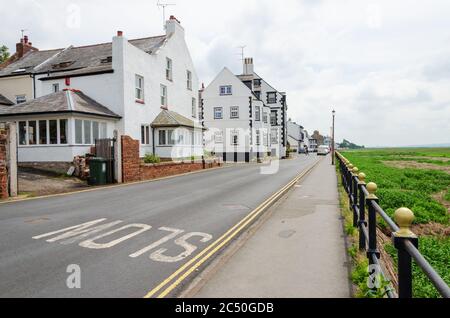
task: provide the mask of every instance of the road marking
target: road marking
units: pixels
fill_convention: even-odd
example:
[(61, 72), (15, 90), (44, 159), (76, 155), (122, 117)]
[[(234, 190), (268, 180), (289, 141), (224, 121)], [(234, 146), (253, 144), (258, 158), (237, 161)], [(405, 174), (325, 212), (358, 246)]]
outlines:
[[(129, 224), (103, 234), (101, 234), (93, 238), (84, 241), (78, 244), (79, 246), (91, 249), (103, 249), (110, 248), (128, 239), (138, 235), (152, 228), (150, 225), (142, 224)], [(131, 228), (138, 228), (140, 229), (129, 234), (119, 238), (103, 244), (95, 243), (96, 240), (124, 230)]]
[(132, 254), (128, 255), (132, 258), (135, 258), (149, 251), (166, 242), (174, 238), (180, 234), (184, 232), (184, 230), (170, 228), (164, 227), (162, 227), (157, 230), (172, 232), (172, 233), (167, 235), (159, 240), (136, 252)]
[[(175, 281), (156, 297), (158, 298), (162, 298), (166, 296), (174, 289), (185, 279), (208, 259), (218, 251), (234, 237), (268, 207), (276, 201), (283, 194), (314, 168), (323, 159), (320, 159), (298, 175), (286, 185), (276, 192), (270, 197), (256, 208), (219, 238), (191, 259), (158, 285), (146, 294), (143, 298), (148, 298), (152, 297), (171, 282)], [(184, 274), (174, 281), (174, 279), (186, 269), (188, 269)], [(187, 268), (193, 264), (194, 264), (190, 269)], [(199, 259), (198, 263), (194, 263)]]

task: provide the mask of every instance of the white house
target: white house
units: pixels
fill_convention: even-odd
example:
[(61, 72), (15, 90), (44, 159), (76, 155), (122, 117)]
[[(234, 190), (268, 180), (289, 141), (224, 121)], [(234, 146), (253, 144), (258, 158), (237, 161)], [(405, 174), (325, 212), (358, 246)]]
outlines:
[[(0, 106), (0, 121), (7, 119), (15, 119), (24, 136), (18, 136), (24, 141), (19, 147), (19, 161), (23, 162), (72, 161), (74, 155), (83, 155), (97, 137), (113, 137), (113, 130), (141, 141), (140, 154), (153, 153), (163, 158), (176, 158), (203, 155), (202, 128), (198, 119), (198, 78), (185, 39), (184, 29), (176, 18), (171, 16), (166, 25), (166, 34), (158, 36), (131, 40), (127, 40), (120, 30), (111, 42), (78, 47), (69, 46), (34, 68), (35, 90), (38, 103), (29, 102), (15, 106)], [(51, 143), (51, 137), (34, 143), (33, 134), (41, 129), (36, 117), (47, 122), (56, 118), (62, 118), (60, 114), (65, 114), (67, 134), (68, 138), (66, 143), (61, 143), (61, 121), (57, 127), (58, 144)], [(99, 116), (88, 111), (82, 113), (70, 108), (62, 111), (61, 96), (66, 96), (69, 100), (66, 104), (70, 106), (76, 104), (70, 100), (76, 95), (88, 99), (95, 105), (106, 108), (113, 116)], [(25, 108), (33, 109), (33, 113), (20, 110)], [(44, 103), (57, 106), (52, 108), (46, 107)], [(51, 131), (52, 127), (45, 123), (47, 129)], [(61, 148), (71, 149), (62, 152)], [(61, 155), (55, 156), (56, 150)], [(64, 90), (66, 94), (58, 94)]]
[(245, 58), (244, 63), (244, 72), (240, 75), (235, 75), (225, 67), (217, 76), (202, 92), (202, 101), (201, 106), (204, 124), (209, 128), (205, 138), (207, 147), (217, 154), (222, 154), (225, 161), (249, 161), (255, 158), (260, 158), (266, 154), (282, 157), (286, 156), (286, 145), (287, 141), (286, 134), (286, 95), (275, 90), (253, 71), (253, 62), (252, 58)]
[(294, 122), (289, 119), (287, 122), (287, 139), (291, 150), (296, 151), (294, 152), (299, 153), (303, 146), (303, 135), (302, 130), (303, 132), (303, 127)]
[(203, 120), (208, 129), (205, 135), (206, 149), (222, 157), (224, 161), (243, 161), (248, 162), (254, 159), (261, 159), (270, 153), (270, 135), (271, 129), (269, 120), (270, 108), (263, 103), (254, 93), (252, 90), (227, 68), (224, 68), (208, 86), (202, 90), (201, 95), (202, 100), (201, 107)]

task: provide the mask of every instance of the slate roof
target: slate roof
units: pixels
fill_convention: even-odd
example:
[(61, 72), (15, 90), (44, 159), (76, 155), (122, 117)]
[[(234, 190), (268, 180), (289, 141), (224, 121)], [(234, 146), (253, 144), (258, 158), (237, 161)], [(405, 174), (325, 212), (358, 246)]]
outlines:
[[(21, 74), (56, 72), (55, 75), (61, 72), (71, 72), (78, 69), (77, 75), (89, 73), (99, 69), (106, 70), (112, 70), (112, 42), (85, 46), (75, 47), (71, 46), (65, 49), (61, 49), (42, 51), (36, 51), (28, 52), (24, 57), (0, 70), (0, 77)], [(129, 40), (129, 43), (150, 54), (154, 52), (162, 46), (168, 36), (165, 35), (151, 37)], [(13, 73), (19, 69), (26, 69), (21, 73)]]
[(107, 108), (81, 92), (77, 90), (64, 90), (58, 92), (43, 96), (33, 100), (12, 106), (4, 106), (0, 105), (0, 117), (7, 116), (13, 116), (55, 113), (81, 113), (113, 118), (122, 118)]
[[(65, 50), (55, 58), (36, 69), (36, 73), (42, 73), (60, 71), (69, 71), (86, 68), (88, 69), (100, 67), (112, 69), (112, 42), (107, 43), (76, 47), (70, 47)], [(164, 42), (167, 36), (163, 35), (163, 36), (150, 37), (141, 39), (129, 40), (129, 43), (150, 54), (160, 47)]]
[(163, 109), (151, 124), (152, 128), (175, 127), (201, 128), (201, 126), (192, 120), (181, 115), (176, 112)]
[(0, 105), (8, 105), (6, 106), (14, 105), (14, 103), (7, 98), (1, 94), (0, 95)]
[[(32, 73), (34, 68), (47, 60), (56, 54), (62, 51), (62, 49), (56, 49), (52, 50), (34, 51), (27, 52), (23, 57), (16, 61), (10, 64), (5, 67), (0, 69), (0, 77), (5, 76), (25, 74), (29, 74)], [(18, 70), (24, 70), (21, 72), (14, 72)]]

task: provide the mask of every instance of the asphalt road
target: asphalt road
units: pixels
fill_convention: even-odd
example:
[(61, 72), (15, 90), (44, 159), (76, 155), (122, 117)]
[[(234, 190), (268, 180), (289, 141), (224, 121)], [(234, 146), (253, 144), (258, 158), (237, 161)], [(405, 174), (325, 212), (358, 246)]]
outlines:
[[(153, 182), (116, 187), (93, 191), (33, 200), (0, 204), (0, 297), (142, 297), (253, 210), (262, 202), (319, 159), (314, 155), (290, 160), (283, 160), (277, 173), (270, 175), (260, 174), (260, 165), (240, 165)], [(81, 229), (74, 226), (97, 220), (98, 222)], [(95, 227), (110, 224), (96, 231)]]

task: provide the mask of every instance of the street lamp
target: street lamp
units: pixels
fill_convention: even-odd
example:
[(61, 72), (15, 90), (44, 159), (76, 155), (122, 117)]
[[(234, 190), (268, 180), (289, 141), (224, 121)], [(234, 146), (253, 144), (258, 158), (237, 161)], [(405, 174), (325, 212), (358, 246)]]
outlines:
[(335, 116), (336, 112), (333, 108), (332, 115), (332, 165), (335, 165)]

